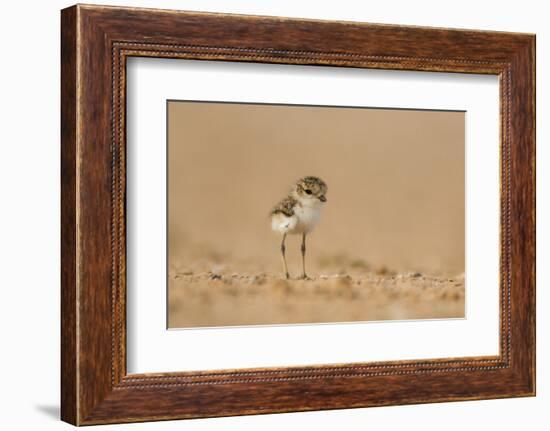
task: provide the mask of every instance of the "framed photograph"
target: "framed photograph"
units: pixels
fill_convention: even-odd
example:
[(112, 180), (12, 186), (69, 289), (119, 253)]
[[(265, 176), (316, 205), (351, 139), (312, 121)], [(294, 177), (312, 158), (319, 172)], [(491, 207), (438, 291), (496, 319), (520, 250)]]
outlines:
[(82, 5), (61, 12), (62, 86), (62, 347), (61, 416), (65, 422), (82, 425), (529, 396), (535, 395), (535, 35), (524, 34)]

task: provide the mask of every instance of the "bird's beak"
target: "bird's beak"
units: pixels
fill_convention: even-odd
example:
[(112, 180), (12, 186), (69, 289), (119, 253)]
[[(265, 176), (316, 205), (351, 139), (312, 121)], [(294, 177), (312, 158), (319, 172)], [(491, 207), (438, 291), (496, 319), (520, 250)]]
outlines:
[(327, 200), (325, 196), (323, 195), (322, 194), (319, 198), (321, 202), (326, 202)]

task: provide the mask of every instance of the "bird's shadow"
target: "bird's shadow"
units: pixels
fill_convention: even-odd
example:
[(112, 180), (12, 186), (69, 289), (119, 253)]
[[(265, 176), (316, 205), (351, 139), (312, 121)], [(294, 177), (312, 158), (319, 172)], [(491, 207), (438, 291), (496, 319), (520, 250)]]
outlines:
[(36, 404), (35, 409), (45, 415), (53, 419), (59, 420), (60, 418), (60, 407), (57, 405), (37, 405)]

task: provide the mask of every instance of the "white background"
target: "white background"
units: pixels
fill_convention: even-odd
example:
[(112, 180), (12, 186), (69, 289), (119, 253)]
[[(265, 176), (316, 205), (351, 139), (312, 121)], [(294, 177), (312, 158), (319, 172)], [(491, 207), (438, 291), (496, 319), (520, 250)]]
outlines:
[[(59, 405), (59, 90), (59, 9), (71, 3), (53, 0), (46, 2), (8, 2), (3, 5), (1, 19), (3, 50), (0, 85), (2, 124), (0, 128), (0, 179), (2, 198), (0, 217), (0, 267), (2, 342), (0, 395), (3, 408), (0, 423), (4, 429), (70, 429), (57, 420)], [(545, 292), (549, 274), (542, 263), (549, 260), (550, 232), (543, 220), (550, 217), (549, 173), (550, 153), (546, 144), (549, 128), (543, 119), (550, 117), (550, 104), (548, 54), (550, 47), (549, 15), (541, 1), (464, 1), (451, 3), (436, 1), (405, 1), (363, 2), (348, 0), (319, 2), (291, 0), (240, 1), (230, 0), (169, 1), (116, 1), (122, 5), (363, 21), (386, 23), (531, 32), (537, 32), (538, 200), (538, 290), (538, 397), (533, 398), (301, 413), (99, 427), (111, 429), (245, 430), (294, 428), (301, 429), (361, 429), (466, 430), (487, 427), (500, 430), (545, 429), (549, 421), (550, 388), (548, 326), (549, 295)]]
[[(499, 82), (496, 76), (400, 71), (388, 71), (264, 64), (260, 65), (217, 62), (140, 58), (128, 62), (128, 144), (127, 159), (128, 179), (127, 217), (128, 247), (128, 373), (361, 362), (470, 356), (498, 355), (499, 299), (499, 198)], [(249, 327), (166, 330), (166, 173), (165, 131), (167, 99), (210, 100), (404, 108), (464, 110), (466, 116), (466, 319), (350, 323), (321, 325), (278, 325)]]

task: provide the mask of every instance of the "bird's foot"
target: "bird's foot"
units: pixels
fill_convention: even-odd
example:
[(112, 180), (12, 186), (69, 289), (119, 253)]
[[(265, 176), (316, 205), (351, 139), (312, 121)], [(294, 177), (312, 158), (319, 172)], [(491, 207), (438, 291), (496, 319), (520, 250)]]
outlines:
[(290, 279), (290, 274), (287, 272), (286, 271), (285, 277), (287, 280)]
[(304, 280), (309, 281), (314, 280), (306, 274), (304, 274), (306, 273), (302, 274), (301, 279)]

